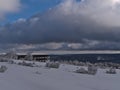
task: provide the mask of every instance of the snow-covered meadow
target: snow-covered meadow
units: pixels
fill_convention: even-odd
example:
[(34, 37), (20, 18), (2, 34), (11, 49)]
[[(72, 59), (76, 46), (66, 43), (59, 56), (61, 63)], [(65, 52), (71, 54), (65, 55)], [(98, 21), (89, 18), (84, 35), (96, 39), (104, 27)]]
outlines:
[[(117, 74), (108, 74), (104, 73), (107, 71), (104, 69), (98, 69), (98, 71), (96, 75), (92, 75), (76, 73), (74, 71), (81, 67), (77, 66), (72, 66), (74, 65), (61, 64), (59, 68), (60, 69), (50, 68), (45, 67), (45, 63), (35, 62), (37, 65), (37, 67), (31, 67), (14, 64), (10, 64), (7, 62), (0, 62), (0, 65), (4, 65), (8, 68), (4, 73), (0, 73), (0, 90), (120, 90), (120, 70), (117, 70)], [(19, 61), (15, 62), (18, 63)]]

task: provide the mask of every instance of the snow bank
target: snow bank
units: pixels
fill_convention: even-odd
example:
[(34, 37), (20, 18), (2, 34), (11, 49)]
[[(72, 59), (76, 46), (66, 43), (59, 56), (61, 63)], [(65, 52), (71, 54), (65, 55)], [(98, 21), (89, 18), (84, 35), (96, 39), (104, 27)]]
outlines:
[(2, 73), (0, 73), (0, 89), (3, 90), (120, 90), (120, 74), (119, 70), (117, 70), (117, 74), (106, 74), (106, 70), (100, 69), (99, 69), (97, 74), (95, 75), (91, 75), (75, 73), (73, 71), (80, 67), (71, 65), (66, 65), (64, 64), (60, 65), (59, 69), (50, 68), (50, 69), (44, 67), (45, 63), (37, 63), (39, 62), (35, 63), (40, 66), (41, 64), (41, 67), (28, 67), (15, 64), (10, 64), (3, 62), (2, 64), (0, 61), (0, 65), (4, 65), (8, 68), (6, 72)]

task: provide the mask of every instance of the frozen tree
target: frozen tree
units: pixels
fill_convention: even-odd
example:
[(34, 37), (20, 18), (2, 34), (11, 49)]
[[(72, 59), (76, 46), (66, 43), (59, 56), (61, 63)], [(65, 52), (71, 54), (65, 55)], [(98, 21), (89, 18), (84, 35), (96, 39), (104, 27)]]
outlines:
[(88, 74), (90, 74), (95, 75), (97, 72), (97, 67), (94, 65), (89, 65), (88, 68)]
[(116, 74), (116, 70), (117, 69), (111, 68), (105, 72), (108, 74)]
[(19, 62), (18, 65), (26, 66), (33, 67), (36, 65), (33, 63), (29, 63), (25, 61), (21, 62)]
[(76, 69), (76, 73), (78, 73), (87, 74), (87, 70), (84, 69), (86, 68), (81, 68), (77, 70)]
[(29, 61), (33, 60), (33, 57), (31, 52), (28, 52), (25, 58), (27, 60), (31, 60)]
[(15, 51), (11, 51), (7, 53), (6, 52), (5, 58), (13, 59), (17, 59), (17, 56)]
[(46, 67), (53, 68), (59, 68), (60, 65), (59, 62), (55, 62), (47, 61), (46, 63)]
[(3, 66), (0, 67), (0, 72), (3, 73), (7, 70), (7, 67), (3, 65)]
[(79, 61), (78, 60), (74, 60), (76, 61), (73, 61), (74, 66), (75, 65), (79, 65)]

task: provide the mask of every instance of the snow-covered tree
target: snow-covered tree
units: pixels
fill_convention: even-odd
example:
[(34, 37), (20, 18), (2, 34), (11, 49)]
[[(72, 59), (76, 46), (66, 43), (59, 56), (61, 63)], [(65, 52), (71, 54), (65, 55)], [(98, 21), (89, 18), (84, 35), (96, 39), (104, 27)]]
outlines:
[(80, 64), (78, 60), (74, 60), (76, 61), (73, 61), (74, 66), (75, 65), (79, 65)]
[(29, 63), (25, 61), (21, 62), (19, 62), (18, 65), (26, 66), (33, 67), (36, 65), (33, 63)]
[(95, 75), (97, 72), (97, 67), (94, 65), (89, 65), (88, 68), (88, 74), (92, 74)]
[(116, 74), (117, 73), (116, 70), (117, 69), (111, 68), (105, 72), (108, 74)]
[(46, 67), (53, 68), (59, 68), (60, 65), (59, 62), (55, 62), (47, 61), (46, 63)]
[(13, 59), (17, 59), (17, 56), (15, 51), (11, 51), (7, 53), (6, 52), (5, 58)]
[(77, 69), (76, 72), (77, 73), (87, 74), (87, 70), (84, 69), (86, 68), (79, 68), (81, 69)]
[(33, 60), (33, 56), (32, 56), (31, 52), (28, 52), (25, 58), (27, 60), (31, 60), (29, 61)]
[(7, 70), (7, 67), (3, 65), (3, 66), (0, 67), (0, 72), (3, 73)]

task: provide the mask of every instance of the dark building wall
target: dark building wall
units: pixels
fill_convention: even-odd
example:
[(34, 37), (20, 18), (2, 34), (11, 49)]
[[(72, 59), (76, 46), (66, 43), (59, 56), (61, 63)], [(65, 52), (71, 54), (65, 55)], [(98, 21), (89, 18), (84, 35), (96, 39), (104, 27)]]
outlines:
[(49, 59), (49, 55), (33, 55), (33, 60), (45, 62), (46, 61)]
[[(50, 58), (49, 55), (32, 55), (32, 59), (36, 61), (39, 61), (44, 62)], [(18, 54), (17, 59), (21, 60), (20, 59), (24, 60), (22, 59), (27, 60), (26, 56), (28, 55), (19, 55)]]
[(25, 59), (26, 55), (17, 55), (17, 59), (20, 59), (18, 60), (23, 59), (21, 60)]

